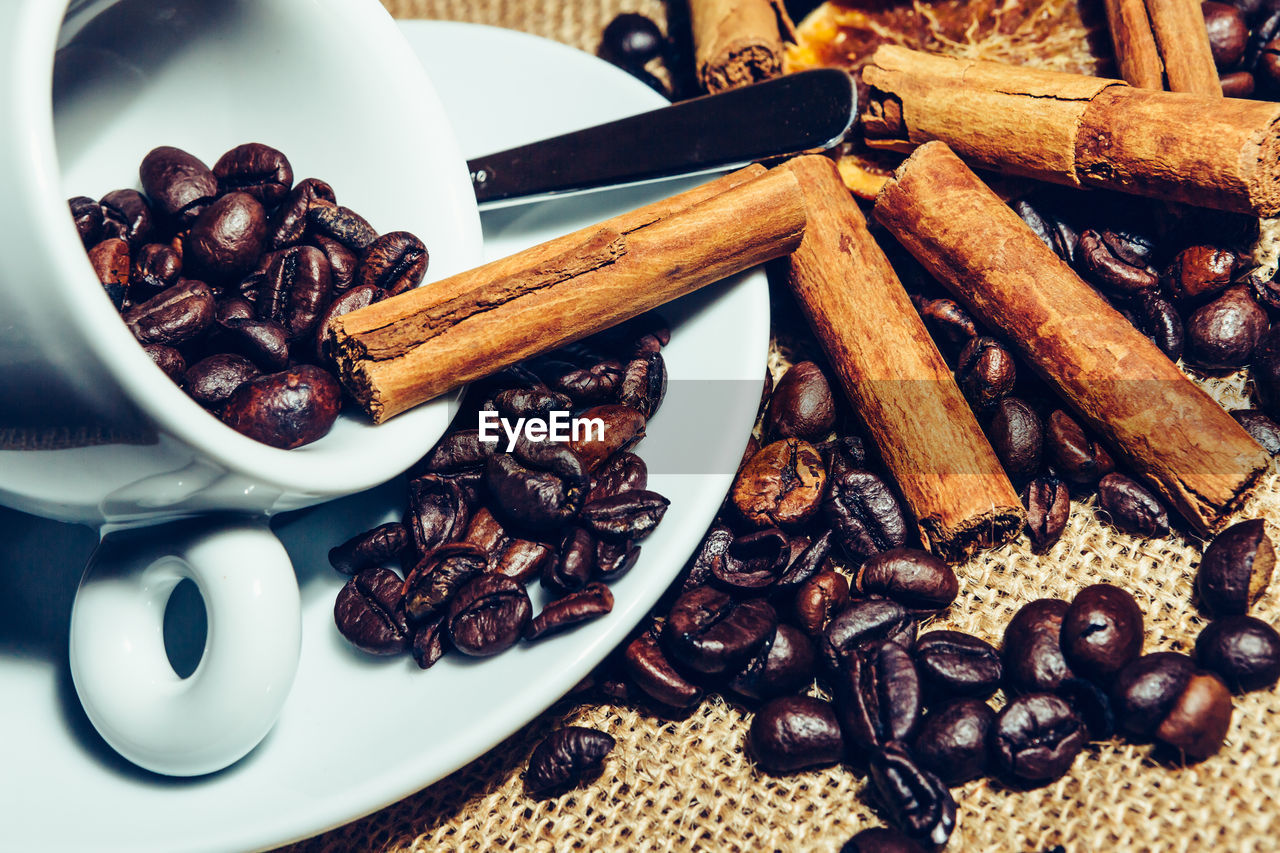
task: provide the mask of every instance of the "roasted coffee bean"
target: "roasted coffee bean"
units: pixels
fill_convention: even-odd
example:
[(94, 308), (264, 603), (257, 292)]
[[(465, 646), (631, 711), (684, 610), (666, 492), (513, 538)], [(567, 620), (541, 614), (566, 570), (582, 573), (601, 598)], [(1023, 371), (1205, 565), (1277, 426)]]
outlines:
[(1122, 474), (1112, 472), (1098, 482), (1099, 501), (1102, 509), (1106, 511), (1114, 524), (1121, 529), (1133, 534), (1145, 537), (1158, 537), (1167, 535), (1169, 531), (1169, 520), (1167, 510), (1153, 494), (1138, 482)]
[(544, 572), (549, 564), (555, 557), (555, 552), (551, 547), (536, 541), (512, 537), (505, 544), (500, 553), (491, 563), (491, 571), (511, 578), (523, 584), (527, 583)]
[(914, 657), (927, 696), (943, 698), (964, 697), (984, 699), (992, 695), (999, 686), (1003, 672), (1000, 656), (994, 647), (980, 638), (957, 631), (935, 630), (920, 635), (916, 641)]
[(573, 369), (556, 378), (553, 383), (554, 389), (569, 396), (576, 404), (589, 405), (615, 401), (624, 373), (624, 366), (618, 361), (606, 360), (587, 367)]
[[(834, 542), (834, 534), (829, 529), (805, 545), (802, 537), (792, 541), (792, 559), (774, 585), (775, 589), (780, 592), (798, 588), (819, 572), (824, 564)], [(797, 548), (802, 545), (802, 549), (797, 553)]]
[(644, 490), (647, 485), (647, 467), (643, 459), (636, 454), (624, 451), (611, 457), (593, 476), (591, 490), (587, 498), (587, 503), (632, 491)]
[(614, 746), (614, 738), (603, 732), (580, 726), (567, 726), (553, 733), (534, 748), (524, 777), (526, 790), (533, 796), (543, 798), (565, 791), (600, 773), (605, 759)]
[(1219, 750), (1229, 728), (1234, 708), (1229, 689), (1217, 675), (1207, 672), (1197, 672), (1191, 676), (1172, 708), (1154, 731), (1157, 739), (1196, 760), (1206, 758)]
[(823, 511), (846, 555), (856, 562), (874, 554), (904, 546), (907, 538), (907, 525), (901, 509), (889, 486), (877, 474), (859, 469), (849, 469), (831, 478), (829, 491), (823, 505)]
[(1248, 71), (1239, 70), (1219, 75), (1219, 82), (1223, 92), (1223, 96), (1229, 98), (1250, 99), (1254, 94), (1256, 87), (1256, 80), (1253, 74)]
[(939, 847), (945, 845), (956, 825), (956, 805), (948, 790), (937, 776), (919, 766), (905, 745), (893, 742), (872, 755), (869, 765), (872, 786), (893, 823), (912, 839)]
[(866, 595), (880, 595), (896, 601), (909, 611), (936, 611), (948, 607), (958, 594), (958, 580), (953, 570), (944, 561), (920, 549), (901, 548), (881, 553), (871, 557), (864, 563), (855, 581), (859, 592)]
[(340, 633), (357, 648), (372, 654), (386, 655), (400, 653), (408, 647), (411, 637), (403, 607), (403, 581), (394, 571), (384, 568), (372, 568), (361, 572), (349, 579), (338, 594), (334, 611), (335, 622)]
[(1044, 432), (1043, 423), (1033, 407), (1025, 401), (1015, 397), (1006, 397), (996, 404), (987, 431), (992, 447), (1009, 477), (1014, 483), (1024, 483), (1039, 473), (1043, 452)]
[(948, 786), (956, 786), (985, 775), (988, 771), (989, 761), (988, 738), (997, 714), (980, 698), (960, 698), (930, 712), (923, 720), (911, 747), (921, 766), (935, 774)]
[(1104, 243), (1116, 257), (1129, 264), (1137, 266), (1144, 266), (1150, 263), (1153, 257), (1155, 248), (1153, 241), (1145, 235), (1135, 232), (1121, 231), (1113, 229), (1103, 229), (1099, 233)]
[(552, 413), (557, 411), (566, 412), (572, 408), (572, 401), (566, 396), (552, 391), (544, 387), (536, 388), (515, 388), (503, 390), (494, 395), (493, 403), (500, 415), (512, 420), (523, 418), (549, 419)]
[(590, 485), (586, 469), (574, 451), (562, 443), (518, 441), (513, 452), (493, 455), (488, 461), (486, 482), (498, 508), (507, 518), (534, 529), (546, 529), (561, 524), (577, 515), (584, 503)]
[(1229, 287), (1238, 262), (1236, 255), (1230, 251), (1209, 245), (1192, 245), (1179, 252), (1163, 273), (1162, 284), (1175, 299), (1186, 302), (1198, 302), (1209, 298)]
[(257, 316), (261, 319), (277, 322), (284, 328), (291, 342), (314, 334), (319, 320), (329, 305), (333, 293), (330, 267), (322, 252), (313, 247), (304, 245), (287, 248), (273, 254), (265, 272), (264, 287), (256, 303)]
[(750, 460), (735, 479), (731, 495), (735, 507), (746, 520), (758, 527), (771, 526), (794, 527), (813, 517), (821, 506), (826, 484), (826, 469), (820, 454), (811, 443), (790, 437), (767, 445)]
[(767, 702), (754, 715), (747, 735), (748, 747), (756, 762), (768, 772), (780, 774), (835, 764), (844, 758), (844, 743), (837, 717), (829, 702), (809, 696), (783, 696)]
[[(700, 701), (703, 693), (700, 687), (689, 681), (677, 671), (667, 658), (654, 634), (645, 633), (632, 640), (624, 650), (623, 663), (629, 677), (647, 695), (658, 702), (676, 709), (688, 708)], [(831, 722), (835, 727), (834, 714)]]
[(1063, 681), (1055, 691), (1058, 696), (1068, 702), (1082, 720), (1087, 734), (1090, 740), (1098, 741), (1107, 740), (1115, 734), (1115, 721), (1108, 692), (1098, 683), (1085, 678), (1071, 678)]
[(317, 358), (323, 361), (332, 357), (330, 350), (332, 338), (331, 322), (336, 318), (379, 301), (385, 296), (384, 292), (373, 286), (359, 286), (350, 289), (338, 295), (328, 306), (315, 324), (315, 340), (314, 351)]
[(1109, 681), (1120, 670), (1141, 655), (1143, 643), (1143, 618), (1141, 610), (1131, 594), (1120, 588), (1104, 583), (1088, 586), (1079, 592), (1063, 614), (1060, 630), (1060, 641), (1063, 653), (1071, 669), (1078, 674), (1102, 682)]
[(758, 591), (775, 585), (787, 567), (791, 553), (786, 535), (776, 528), (766, 529), (735, 538), (722, 557), (711, 564), (711, 573), (717, 582), (730, 589), (745, 592)]
[(1156, 288), (1158, 284), (1157, 276), (1144, 265), (1136, 265), (1120, 258), (1097, 230), (1086, 230), (1081, 233), (1075, 257), (1077, 263), (1087, 280), (1109, 293), (1125, 297), (1131, 297)]
[(603, 424), (603, 429), (585, 429), (582, 436), (572, 439), (568, 445), (587, 467), (589, 471), (594, 472), (601, 468), (615, 454), (629, 450), (645, 436), (646, 417), (631, 406), (616, 404), (605, 404), (584, 410), (579, 417), (585, 420), (600, 420)]
[(407, 617), (413, 622), (424, 621), (443, 609), (465, 584), (486, 570), (487, 554), (478, 546), (464, 542), (454, 542), (440, 546), (429, 552), (417, 563), (407, 577), (404, 586), (404, 604)]
[(562, 538), (555, 560), (548, 561), (541, 577), (542, 585), (554, 593), (562, 595), (580, 589), (586, 585), (595, 572), (597, 544), (595, 537), (586, 529), (576, 526), (571, 526)]
[(189, 241), (185, 244), (184, 263), (192, 273), (216, 281), (237, 280), (250, 272), (258, 262), (265, 244), (266, 230), (266, 217), (262, 205), (250, 195), (240, 192), (233, 192), (223, 196), (205, 208), (192, 224)]
[(811, 635), (817, 636), (822, 633), (833, 615), (844, 607), (849, 598), (849, 585), (844, 576), (834, 571), (824, 570), (816, 574), (797, 589), (793, 607), (799, 625)]
[(129, 276), (129, 283), (131, 298), (135, 302), (149, 297), (176, 284), (182, 273), (182, 259), (168, 244), (150, 243), (141, 247), (134, 255)]
[(300, 365), (288, 370), (259, 377), (241, 385), (224, 405), (220, 416), (224, 423), (241, 433), (273, 447), (292, 449), (317, 440), (327, 434), (336, 419), (341, 407), (341, 388), (331, 373), (312, 365)]
[(1200, 3), (1209, 37), (1209, 42), (1215, 65), (1220, 69), (1229, 69), (1241, 60), (1244, 54), (1249, 32), (1243, 12), (1232, 4), (1211, 1)]
[(353, 251), (335, 240), (319, 235), (312, 235), (311, 242), (323, 252), (330, 265), (334, 291), (339, 292), (347, 290), (353, 286), (358, 265), (358, 255)]
[(1255, 387), (1262, 409), (1273, 417), (1280, 417), (1280, 323), (1264, 335), (1255, 348), (1250, 366), (1249, 375)]
[(717, 520), (707, 532), (694, 555), (689, 562), (681, 587), (681, 593), (696, 587), (708, 585), (712, 582), (718, 566), (722, 563), (735, 537), (731, 529)]
[(877, 646), (887, 639), (909, 649), (913, 648), (916, 638), (917, 624), (898, 603), (885, 599), (854, 599), (832, 617), (819, 639), (819, 650), (826, 665), (835, 672), (842, 669), (855, 654)]
[(729, 594), (712, 587), (701, 587), (682, 594), (673, 605), (663, 629), (663, 646), (676, 662), (696, 672), (711, 675), (734, 671), (742, 666), (761, 646), (777, 626), (776, 613), (768, 603), (759, 599), (737, 601)]
[(890, 741), (908, 739), (913, 735), (919, 723), (922, 705), (922, 693), (920, 679), (910, 652), (897, 643), (885, 640), (870, 648), (846, 657), (844, 666), (831, 677), (834, 683), (835, 705), (847, 742), (866, 750), (883, 746)]
[(532, 605), (523, 584), (503, 575), (492, 573), (483, 573), (472, 579), (454, 595), (449, 605), (448, 618), (449, 634), (454, 646), (467, 655), (489, 656), (503, 651), (516, 643), (526, 628), (531, 618)]
[(213, 172), (217, 178), (219, 191), (225, 195), (237, 192), (248, 193), (264, 206), (274, 206), (284, 199), (293, 185), (293, 172), (289, 160), (282, 152), (261, 143), (244, 143), (224, 153), (214, 165)]
[(1012, 207), (1042, 242), (1068, 263), (1074, 263), (1079, 236), (1073, 228), (1064, 221), (1049, 214), (1047, 210), (1037, 206), (1026, 199), (1018, 199), (1012, 203)]
[(1070, 511), (1069, 492), (1065, 483), (1053, 476), (1043, 476), (1032, 479), (1022, 491), (1022, 501), (1027, 510), (1027, 529), (1033, 552), (1039, 554), (1044, 553), (1057, 542), (1065, 530)]
[(117, 238), (110, 238), (99, 243), (89, 250), (88, 257), (94, 272), (108, 297), (117, 310), (122, 310), (125, 306), (128, 294), (126, 288), (130, 272), (130, 256), (128, 244), (124, 240)]
[(1273, 278), (1269, 278), (1259, 271), (1255, 271), (1248, 276), (1245, 282), (1254, 298), (1259, 304), (1270, 312), (1280, 311), (1280, 282)]
[(601, 538), (597, 543), (596, 563), (597, 567), (596, 574), (599, 579), (611, 582), (621, 577), (633, 568), (639, 557), (642, 548), (629, 541), (615, 541)]
[(116, 238), (123, 239), (128, 243), (131, 250), (135, 249), (150, 241), (154, 231), (154, 218), (149, 202), (138, 192), (131, 189), (123, 189), (110, 192), (101, 199), (100, 204), (103, 215), (102, 238)]
[(460, 485), (454, 480), (441, 474), (425, 474), (411, 480), (408, 485), (408, 500), (404, 523), (419, 558), (427, 557), (440, 546), (463, 539), (468, 529), (470, 512)]
[(1268, 688), (1274, 685), (1280, 677), (1280, 634), (1270, 625), (1255, 617), (1239, 615), (1225, 617), (1212, 621), (1198, 636), (1195, 646), (1196, 659), (1200, 666), (1218, 675), (1233, 691), (1242, 692)]
[(144, 344), (143, 349), (155, 364), (176, 384), (180, 386), (184, 385), (187, 366), (185, 360), (180, 352), (172, 347), (159, 344)]
[(806, 361), (792, 365), (782, 377), (773, 392), (765, 421), (766, 432), (771, 438), (820, 439), (830, 431), (835, 423), (835, 401), (829, 384), (821, 369), (815, 363)]
[(642, 69), (650, 61), (662, 55), (666, 42), (661, 30), (651, 19), (640, 14), (627, 12), (617, 15), (604, 29), (598, 53), (603, 59), (626, 69)]
[(979, 334), (975, 321), (959, 304), (950, 299), (939, 298), (937, 299), (920, 299), (916, 304), (919, 312), (934, 339), (954, 347), (962, 347)]
[(1159, 725), (1168, 714), (1196, 669), (1194, 661), (1186, 655), (1172, 652), (1157, 652), (1140, 657), (1125, 667), (1117, 676), (1112, 689), (1113, 708), (1119, 726), (1129, 733), (1142, 737), (1152, 736)]
[(1132, 300), (1122, 309), (1122, 313), (1134, 326), (1154, 343), (1170, 360), (1177, 361), (1182, 355), (1185, 348), (1185, 331), (1182, 319), (1171, 302), (1157, 292), (1143, 294)]
[(414, 627), (412, 643), (410, 651), (420, 669), (428, 669), (442, 657), (446, 650), (447, 632), (444, 613), (437, 613), (435, 616)]
[(493, 445), (479, 440), (478, 429), (452, 431), (446, 434), (426, 456), (421, 464), (424, 470), (435, 473), (450, 474), (483, 471), (492, 453)]
[(308, 209), (307, 215), (309, 226), (319, 235), (334, 240), (353, 252), (364, 252), (377, 238), (377, 233), (365, 219), (354, 211), (342, 206), (314, 205)]
[(85, 248), (90, 249), (100, 241), (103, 233), (104, 223), (104, 217), (102, 208), (99, 203), (90, 198), (83, 196), (78, 196), (69, 199), (68, 204), (77, 232)]
[(1012, 699), (996, 717), (989, 734), (992, 753), (1000, 769), (1023, 782), (1042, 783), (1064, 776), (1087, 740), (1083, 720), (1064, 699), (1050, 693), (1031, 693)]
[(175, 346), (194, 340), (213, 323), (215, 304), (211, 289), (203, 282), (184, 279), (177, 284), (124, 313), (123, 318), (135, 337), (142, 343), (154, 343)]
[(1080, 424), (1062, 409), (1052, 411), (1047, 420), (1046, 443), (1048, 457), (1059, 476), (1073, 483), (1091, 486), (1115, 468), (1113, 460), (1104, 447), (1088, 435)]
[(295, 185), (271, 219), (269, 225), (268, 245), (273, 250), (279, 250), (302, 242), (306, 235), (307, 215), (311, 207), (317, 205), (336, 205), (336, 197), (332, 188), (327, 182), (313, 178), (307, 178)]
[(190, 366), (185, 375), (185, 386), (188, 394), (198, 403), (207, 408), (215, 408), (225, 403), (241, 385), (261, 375), (261, 371), (250, 361), (242, 356), (229, 353), (219, 353), (205, 358)]
[(1268, 329), (1268, 319), (1265, 311), (1255, 302), (1247, 287), (1237, 286), (1228, 289), (1213, 301), (1197, 309), (1188, 319), (1186, 328), (1187, 356), (1190, 361), (1201, 367), (1212, 369), (1235, 369), (1248, 364), (1254, 350)]
[(1064, 656), (1060, 640), (1062, 621), (1069, 607), (1068, 602), (1056, 599), (1039, 599), (1024, 605), (1007, 624), (1003, 638), (1001, 656), (1006, 682), (1014, 690), (1024, 692), (1053, 691), (1065, 680), (1075, 675)]
[(617, 540), (635, 540), (644, 538), (656, 528), (671, 502), (658, 493), (646, 490), (632, 490), (585, 504), (580, 513), (581, 522), (599, 536)]
[(541, 613), (532, 620), (525, 632), (525, 638), (531, 641), (607, 614), (612, 611), (614, 600), (610, 589), (602, 583), (591, 583), (546, 605)]
[(232, 318), (219, 323), (227, 348), (244, 356), (266, 371), (279, 371), (289, 364), (289, 345), (286, 331), (279, 323), (267, 320)]
[(840, 853), (926, 853), (925, 849), (910, 838), (896, 830), (884, 827), (872, 827), (859, 832), (849, 839), (841, 848)]
[(254, 318), (255, 311), (252, 303), (246, 299), (236, 296), (220, 298), (215, 304), (215, 322), (222, 324), (229, 320), (248, 319)]
[(757, 653), (729, 683), (731, 689), (742, 696), (759, 701), (802, 690), (814, 679), (815, 652), (812, 642), (799, 628), (780, 622), (772, 637), (768, 639)]
[(1197, 574), (1197, 587), (1202, 604), (1215, 616), (1240, 615), (1247, 613), (1249, 607), (1259, 599), (1269, 584), (1275, 563), (1275, 552), (1262, 519), (1253, 519), (1237, 523), (1222, 531), (1205, 549)]
[(988, 411), (1012, 391), (1016, 378), (1016, 368), (1012, 353), (994, 338), (979, 336), (971, 340), (960, 353), (957, 368), (957, 381), (972, 406), (978, 411)]
[(1280, 455), (1280, 425), (1258, 409), (1244, 409), (1230, 412), (1232, 416), (1249, 434), (1254, 440), (1273, 456)]
[(667, 373), (664, 359), (660, 352), (655, 351), (633, 359), (626, 364), (618, 389), (618, 402), (634, 408), (647, 418), (652, 417), (658, 410), (664, 398), (667, 386)]
[(429, 262), (429, 255), (426, 247), (418, 237), (407, 231), (393, 231), (378, 237), (365, 250), (360, 260), (356, 275), (356, 283), (360, 285), (374, 285), (384, 290), (390, 295), (396, 295), (416, 287), (423, 281)]
[(152, 149), (144, 158), (140, 167), (140, 176), (143, 190), (160, 213), (189, 225), (204, 207), (212, 202), (218, 194), (218, 180), (205, 163), (186, 151), (168, 146)]
[(410, 544), (409, 532), (402, 523), (391, 522), (357, 534), (341, 544), (330, 549), (328, 559), (333, 568), (341, 573), (350, 575), (392, 560), (399, 560)]

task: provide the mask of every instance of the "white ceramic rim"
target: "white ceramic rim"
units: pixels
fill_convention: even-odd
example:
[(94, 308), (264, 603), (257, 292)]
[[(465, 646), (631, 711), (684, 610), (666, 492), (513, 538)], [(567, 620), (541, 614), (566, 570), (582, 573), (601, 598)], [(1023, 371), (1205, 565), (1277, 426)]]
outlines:
[[(429, 450), (440, 435), (409, 413), (378, 427), (378, 442), (348, 443), (321, 452), (272, 448), (238, 433), (205, 412), (162, 374), (138, 344), (99, 287), (62, 196), (54, 130), (52, 91), (53, 58), (67, 2), (48, 4), (38, 1), (24, 3), (28, 15), (18, 21), (25, 34), (13, 40), (20, 53), (14, 60), (14, 103), (20, 126), (29, 129), (17, 143), (18, 156), (30, 165), (18, 177), (15, 189), (27, 201), (41, 245), (34, 248), (52, 265), (46, 286), (58, 291), (63, 304), (81, 304), (83, 309), (71, 312), (70, 323), (118, 386), (155, 425), (230, 471), (282, 491), (321, 499), (365, 490), (395, 477)], [(312, 13), (349, 38), (377, 42), (380, 59), (396, 63), (398, 76), (393, 82), (426, 106), (441, 141), (458, 165), (446, 186), (439, 187), (438, 204), (457, 210), (454, 244), (459, 255), (477, 264), (481, 256), (481, 228), (466, 163), (432, 84), (388, 13), (376, 0), (308, 0), (316, 7)]]

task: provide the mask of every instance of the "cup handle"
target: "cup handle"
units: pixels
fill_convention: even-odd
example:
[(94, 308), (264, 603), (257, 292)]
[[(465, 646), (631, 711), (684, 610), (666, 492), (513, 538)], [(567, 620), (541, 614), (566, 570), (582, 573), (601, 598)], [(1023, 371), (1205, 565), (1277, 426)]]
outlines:
[[(71, 615), (70, 664), (75, 688), (90, 721), (110, 746), (133, 763), (163, 775), (192, 776), (217, 771), (239, 760), (263, 739), (277, 718), (296, 674), (301, 642), (300, 596), (290, 557), (265, 522), (205, 518), (107, 535), (90, 559), (78, 591)], [(194, 672), (184, 680), (175, 673), (166, 655), (162, 625), (167, 603), (176, 585), (185, 577), (194, 581), (205, 604), (208, 634), (203, 654)]]

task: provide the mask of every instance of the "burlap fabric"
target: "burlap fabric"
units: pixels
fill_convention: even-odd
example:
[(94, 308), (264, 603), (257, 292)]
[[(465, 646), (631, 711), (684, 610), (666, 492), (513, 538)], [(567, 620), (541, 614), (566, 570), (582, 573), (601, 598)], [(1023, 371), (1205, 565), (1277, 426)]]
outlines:
[[(287, 849), (293, 853), (322, 851), (549, 850), (836, 850), (855, 831), (884, 822), (863, 796), (864, 777), (844, 767), (777, 778), (756, 771), (743, 750), (750, 712), (713, 696), (686, 718), (671, 721), (627, 706), (578, 705), (567, 699), (462, 771), (380, 812)], [(1013, 790), (990, 780), (975, 781), (955, 791), (960, 817), (951, 850), (1043, 851), (1059, 845), (1069, 851), (1256, 851), (1280, 849), (1280, 698), (1274, 690), (1239, 697), (1227, 744), (1219, 754), (1192, 767), (1160, 763), (1149, 746), (1113, 742), (1089, 746), (1066, 777), (1038, 790)], [(1132, 591), (1147, 616), (1146, 650), (1189, 651), (1204, 620), (1191, 603), (1200, 544), (1182, 536), (1142, 542), (1118, 532), (1099, 517), (1092, 501), (1075, 504), (1067, 535), (1046, 555), (1037, 558), (1023, 540), (960, 567), (961, 594), (947, 615), (928, 626), (961, 629), (998, 643), (1006, 622), (1022, 604), (1040, 597), (1069, 598), (1089, 583), (1108, 581)], [(397, 15), (455, 19), (513, 27), (594, 51), (601, 29), (617, 12), (635, 10), (664, 21), (659, 0), (383, 0)], [(599, 781), (555, 799), (537, 802), (524, 794), (520, 775), (532, 747), (549, 732), (565, 724), (590, 725), (613, 734), (618, 742)], [(1273, 540), (1280, 541), (1280, 474), (1272, 472), (1242, 514), (1266, 517)], [(1212, 392), (1231, 409), (1245, 405), (1241, 379), (1212, 382)], [(1280, 625), (1280, 584), (1275, 584), (1253, 612)], [(801, 337), (774, 352), (775, 367), (812, 346)]]

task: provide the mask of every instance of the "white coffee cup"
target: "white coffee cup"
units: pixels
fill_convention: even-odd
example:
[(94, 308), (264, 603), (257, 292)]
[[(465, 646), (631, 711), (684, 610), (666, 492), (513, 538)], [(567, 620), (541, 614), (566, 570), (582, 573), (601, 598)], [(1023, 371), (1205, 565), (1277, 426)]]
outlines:
[[(434, 90), (377, 0), (76, 0), (10, 0), (0, 10), (0, 503), (38, 515), (96, 525), (105, 536), (83, 579), (72, 614), (70, 667), (86, 714), (111, 746), (142, 767), (168, 774), (195, 775), (228, 766), (258, 744), (275, 720), (296, 672), (300, 637), (298, 590), (288, 556), (265, 525), (270, 515), (365, 489), (391, 478), (417, 460), (448, 426), (448, 402), (436, 401), (376, 428), (358, 415), (343, 414), (327, 437), (290, 452), (265, 446), (233, 431), (196, 405), (153, 364), (126, 328), (97, 282), (67, 210), (66, 198), (138, 186), (137, 164), (156, 145), (176, 145), (212, 163), (224, 150), (246, 141), (266, 142), (290, 156), (297, 179), (315, 175), (332, 183), (340, 202), (362, 213), (379, 230), (409, 230), (422, 237), (430, 252), (429, 280), (473, 266), (480, 258), (480, 226), (466, 168)], [(160, 631), (167, 596), (183, 577), (194, 580), (205, 601), (209, 627), (204, 655), (192, 676), (180, 680), (166, 661)]]

